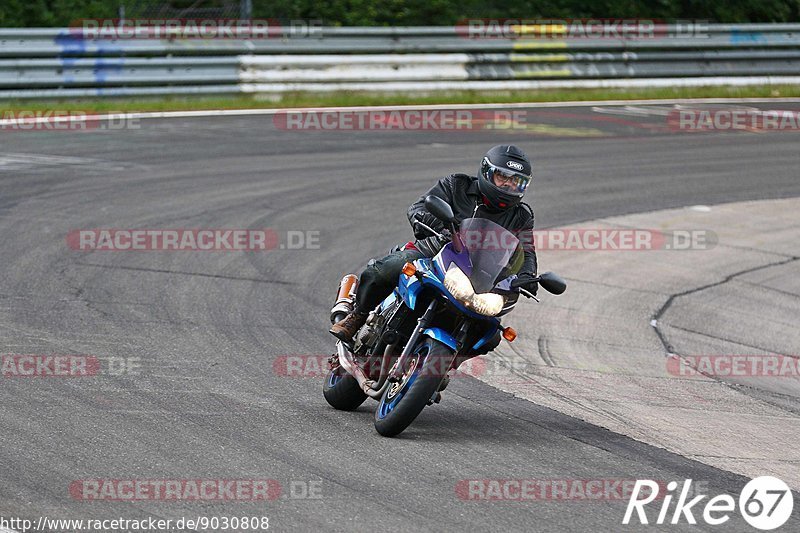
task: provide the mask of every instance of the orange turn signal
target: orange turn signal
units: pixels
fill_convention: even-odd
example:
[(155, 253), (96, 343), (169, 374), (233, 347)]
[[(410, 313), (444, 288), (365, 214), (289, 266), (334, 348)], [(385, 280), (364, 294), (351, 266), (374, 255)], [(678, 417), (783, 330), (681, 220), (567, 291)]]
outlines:
[(503, 338), (507, 340), (508, 342), (512, 342), (516, 339), (517, 335), (516, 331), (512, 328), (511, 327), (507, 327), (503, 329), (503, 335), (502, 333)]
[(404, 274), (409, 277), (413, 276), (416, 272), (417, 270), (414, 264), (410, 262), (406, 262), (402, 269), (403, 274)]

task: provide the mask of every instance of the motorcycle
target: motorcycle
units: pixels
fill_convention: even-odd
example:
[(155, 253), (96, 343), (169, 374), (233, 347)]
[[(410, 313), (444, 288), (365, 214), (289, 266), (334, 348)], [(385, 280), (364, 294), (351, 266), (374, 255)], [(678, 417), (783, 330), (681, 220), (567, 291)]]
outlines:
[[(437, 196), (429, 196), (424, 200), (427, 211), (450, 227), (449, 240), (434, 258), (422, 258), (405, 264), (394, 291), (370, 313), (365, 324), (348, 344), (338, 340), (323, 387), (324, 397), (331, 406), (339, 410), (356, 410), (368, 397), (378, 401), (374, 417), (375, 428), (379, 434), (389, 437), (398, 435), (410, 425), (426, 406), (439, 403), (452, 371), (483, 348), (499, 344), (498, 334), (511, 343), (517, 336), (512, 328), (502, 326), (500, 318), (514, 309), (520, 294), (539, 301), (533, 294), (521, 287), (517, 275), (525, 257), (518, 237), (501, 226), (483, 218), (469, 218), (459, 222), (454, 215), (451, 206)], [(352, 309), (359, 278), (349, 273), (342, 280), (336, 302), (331, 311), (331, 323), (338, 322)], [(566, 291), (566, 283), (556, 274), (547, 271), (535, 279), (541, 287), (554, 295)], [(449, 238), (419, 221), (426, 231), (443, 238)]]

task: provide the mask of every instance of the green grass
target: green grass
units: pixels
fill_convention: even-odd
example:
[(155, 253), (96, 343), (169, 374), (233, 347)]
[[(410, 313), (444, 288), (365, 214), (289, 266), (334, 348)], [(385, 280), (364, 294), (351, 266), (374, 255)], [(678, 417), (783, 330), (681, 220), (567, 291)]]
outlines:
[(712, 98), (800, 97), (800, 86), (782, 85), (776, 86), (672, 88), (632, 89), (591, 89), (512, 91), (479, 91), (433, 92), (424, 94), (355, 92), (317, 93), (296, 92), (278, 96), (266, 95), (257, 95), (133, 98), (107, 98), (52, 100), (19, 100), (0, 102), (0, 110), (4, 113), (25, 110), (37, 111), (52, 110), (96, 112), (116, 112), (264, 108), (423, 104), (463, 104), (572, 101), (597, 100)]

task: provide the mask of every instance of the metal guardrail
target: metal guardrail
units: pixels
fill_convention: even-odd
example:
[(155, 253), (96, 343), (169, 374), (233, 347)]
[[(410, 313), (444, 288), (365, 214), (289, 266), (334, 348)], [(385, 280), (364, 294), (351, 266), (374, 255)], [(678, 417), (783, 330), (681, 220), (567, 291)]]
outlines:
[(323, 28), (311, 33), (288, 29), (261, 39), (90, 38), (75, 29), (0, 29), (0, 98), (250, 92), (279, 92), (291, 90), (427, 90), (469, 88), (531, 88), (565, 86), (609, 86), (641, 85), (643, 80), (653, 80), (653, 85), (682, 85), (764, 83), (780, 77), (781, 83), (800, 83), (800, 24), (706, 25), (702, 34), (680, 37), (677, 27), (665, 26), (649, 38), (537, 38), (525, 34), (491, 33), (472, 39), (465, 27), (376, 28)]

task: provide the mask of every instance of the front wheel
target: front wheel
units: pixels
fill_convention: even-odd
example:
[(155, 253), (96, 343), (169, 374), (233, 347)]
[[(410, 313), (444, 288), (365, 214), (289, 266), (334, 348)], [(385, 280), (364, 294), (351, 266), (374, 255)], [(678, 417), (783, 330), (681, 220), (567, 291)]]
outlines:
[(327, 402), (337, 410), (352, 411), (356, 409), (367, 399), (367, 395), (362, 391), (358, 384), (357, 380), (340, 366), (336, 366), (336, 368), (330, 370), (325, 378), (325, 382), (323, 386), (323, 394)]
[(437, 390), (452, 362), (454, 353), (450, 347), (431, 338), (427, 338), (416, 346), (408, 360), (400, 381), (391, 385), (384, 393), (375, 412), (375, 427), (378, 433), (387, 437), (396, 436), (409, 426), (424, 408)]

